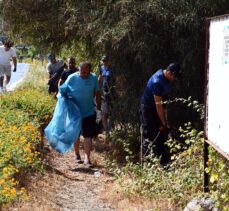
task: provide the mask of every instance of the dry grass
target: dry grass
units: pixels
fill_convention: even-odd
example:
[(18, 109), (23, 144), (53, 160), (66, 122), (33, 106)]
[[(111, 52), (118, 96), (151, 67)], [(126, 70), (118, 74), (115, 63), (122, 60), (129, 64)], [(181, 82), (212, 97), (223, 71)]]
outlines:
[(135, 195), (136, 196), (127, 197), (125, 193), (124, 194), (123, 189), (119, 184), (112, 182), (114, 181), (108, 181), (107, 184), (102, 192), (101, 197), (104, 201), (107, 201), (112, 204), (113, 207), (115, 207), (115, 210), (122, 211), (180, 211), (182, 210), (172, 205), (171, 204), (168, 200), (163, 198), (159, 199), (149, 199)]
[(48, 75), (45, 64), (43, 67), (39, 62), (34, 62), (30, 64), (30, 67), (28, 72), (25, 77), (23, 81), (18, 87), (19, 88), (42, 88), (46, 87), (47, 82), (48, 78)]

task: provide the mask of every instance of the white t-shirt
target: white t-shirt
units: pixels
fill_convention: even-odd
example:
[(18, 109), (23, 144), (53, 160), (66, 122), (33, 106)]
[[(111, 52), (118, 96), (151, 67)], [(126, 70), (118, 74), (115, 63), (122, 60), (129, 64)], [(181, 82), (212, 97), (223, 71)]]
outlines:
[(10, 64), (10, 60), (12, 57), (16, 57), (16, 53), (15, 49), (12, 48), (12, 47), (7, 51), (6, 52), (4, 46), (0, 46), (0, 65), (9, 66)]

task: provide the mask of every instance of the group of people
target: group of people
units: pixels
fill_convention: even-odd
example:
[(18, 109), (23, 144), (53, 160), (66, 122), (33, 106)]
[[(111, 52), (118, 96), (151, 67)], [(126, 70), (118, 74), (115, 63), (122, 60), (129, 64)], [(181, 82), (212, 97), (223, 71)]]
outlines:
[[(113, 70), (110, 64), (108, 56), (103, 56), (101, 62), (103, 62), (99, 66), (99, 77), (92, 73), (92, 65), (88, 62), (81, 62), (79, 68), (76, 67), (76, 61), (72, 57), (68, 59), (68, 68), (64, 71), (65, 65), (63, 60), (56, 60), (55, 57), (49, 56), (50, 62), (48, 66), (48, 71), (50, 76), (49, 85), (55, 84), (49, 90), (49, 92), (57, 93), (60, 85), (64, 83), (70, 83), (71, 80), (66, 80), (71, 74), (75, 73), (73, 77), (77, 78), (75, 85), (78, 91), (76, 100), (82, 114), (83, 119), (82, 130), (82, 135), (84, 138), (84, 147), (85, 153), (84, 164), (91, 164), (90, 159), (90, 152), (92, 148), (92, 139), (96, 134), (96, 116), (94, 96), (96, 100), (97, 110), (102, 110), (102, 117), (103, 129), (108, 132), (109, 126), (108, 119), (110, 110), (112, 90), (114, 83)], [(163, 101), (167, 95), (172, 91), (172, 82), (181, 78), (181, 69), (179, 63), (171, 63), (166, 69), (160, 69), (153, 74), (148, 81), (141, 97), (140, 106), (140, 118), (142, 131), (143, 145), (143, 152), (144, 156), (149, 155), (153, 144), (153, 152), (160, 158), (162, 164), (167, 164), (170, 159), (169, 153), (165, 144), (167, 134), (169, 130)], [(81, 157), (79, 153), (79, 140), (75, 144), (75, 153), (77, 162), (81, 162)], [(100, 87), (102, 91), (102, 97), (100, 97)]]
[[(84, 161), (83, 161), (85, 165), (91, 165), (90, 155), (92, 148), (92, 139), (98, 134), (98, 128), (96, 122), (96, 113), (101, 112), (103, 130), (107, 133), (110, 129), (109, 122), (109, 115), (112, 102), (112, 93), (114, 86), (113, 66), (112, 68), (108, 55), (103, 56), (99, 68), (99, 76), (97, 77), (92, 71), (92, 67), (91, 63), (86, 61), (80, 63), (79, 67), (76, 66), (76, 60), (73, 56), (68, 59), (67, 64), (62, 60), (57, 60), (54, 54), (50, 54), (48, 57), (49, 63), (47, 67), (49, 75), (48, 88), (48, 92), (57, 95), (59, 88), (63, 83), (71, 83), (74, 79), (74, 85), (76, 93), (75, 99), (82, 115), (82, 130), (81, 134), (84, 139), (84, 148), (85, 152)], [(171, 92), (172, 82), (181, 78), (181, 69), (179, 63), (170, 63), (166, 69), (160, 69), (153, 74), (148, 81), (141, 97), (140, 106), (140, 119), (142, 131), (143, 143), (143, 154), (146, 155), (150, 153), (149, 146), (154, 145), (154, 153), (161, 158), (161, 163), (165, 164), (169, 162), (169, 156), (165, 144), (165, 136), (169, 129), (166, 117), (166, 113), (163, 103), (164, 97)], [(12, 49), (13, 43), (6, 40), (0, 48), (0, 94), (4, 91), (6, 86), (9, 82), (11, 77), (11, 71), (15, 72), (17, 69), (17, 63), (16, 52), (13, 47)], [(76, 141), (74, 147), (77, 162), (82, 162), (79, 150), (79, 141)]]
[[(17, 58), (15, 49), (13, 48), (13, 44), (11, 41), (7, 40), (6, 39), (1, 47), (0, 45), (0, 94), (4, 91), (6, 91), (6, 87), (10, 80), (12, 71), (15, 72), (16, 72), (17, 68)], [(13, 71), (12, 68), (12, 64), (13, 62)], [(12, 60), (12, 63), (11, 62)]]
[[(48, 84), (49, 86), (48, 91), (56, 96), (60, 87), (64, 83), (66, 85), (71, 84), (72, 89), (74, 93), (71, 96), (76, 103), (80, 111), (82, 119), (82, 125), (81, 134), (83, 138), (83, 144), (85, 153), (83, 162), (79, 152), (79, 145), (81, 141), (77, 140), (74, 145), (76, 160), (78, 163), (82, 162), (87, 166), (91, 166), (90, 156), (92, 148), (92, 139), (97, 135), (98, 131), (96, 120), (96, 113), (101, 112), (102, 121), (103, 125), (103, 130), (107, 132), (108, 128), (108, 114), (109, 110), (110, 98), (108, 103), (108, 96), (110, 91), (111, 83), (112, 68), (110, 64), (108, 56), (103, 56), (101, 61), (99, 77), (92, 73), (92, 66), (90, 62), (86, 61), (79, 64), (79, 67), (76, 67), (76, 60), (72, 57), (68, 58), (67, 64), (62, 60), (57, 60), (55, 56), (52, 53), (48, 58), (50, 63), (46, 66), (49, 74), (49, 79)], [(101, 107), (101, 94), (100, 90), (102, 90), (102, 105)]]

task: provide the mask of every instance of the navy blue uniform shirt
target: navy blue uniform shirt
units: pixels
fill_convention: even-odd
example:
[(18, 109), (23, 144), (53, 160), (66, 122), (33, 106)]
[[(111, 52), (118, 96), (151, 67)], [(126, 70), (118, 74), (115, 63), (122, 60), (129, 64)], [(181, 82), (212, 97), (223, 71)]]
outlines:
[(171, 82), (164, 77), (163, 70), (161, 69), (151, 76), (147, 83), (147, 85), (141, 97), (141, 104), (147, 105), (150, 106), (155, 106), (154, 97), (154, 95), (163, 97), (170, 93), (171, 91)]
[(74, 68), (73, 70), (68, 69), (64, 71), (63, 72), (61, 76), (61, 81), (62, 79), (63, 83), (67, 80), (68, 76), (72, 74), (73, 73), (77, 72), (78, 70), (78, 68)]

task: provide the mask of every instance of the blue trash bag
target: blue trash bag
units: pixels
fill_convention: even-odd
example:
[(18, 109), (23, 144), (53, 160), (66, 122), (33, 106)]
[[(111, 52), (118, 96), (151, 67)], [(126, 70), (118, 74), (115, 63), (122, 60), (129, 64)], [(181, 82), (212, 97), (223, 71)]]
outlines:
[[(58, 94), (58, 98), (55, 110), (51, 121), (47, 127), (45, 129), (45, 135), (47, 139), (49, 144), (57, 151), (61, 153), (65, 153), (70, 150), (72, 149), (73, 145), (77, 140), (79, 137), (81, 131), (82, 121), (81, 114), (79, 109), (77, 105), (75, 104), (73, 99), (68, 97), (63, 93), (62, 95)], [(65, 92), (67, 87), (65, 87), (64, 86)]]

